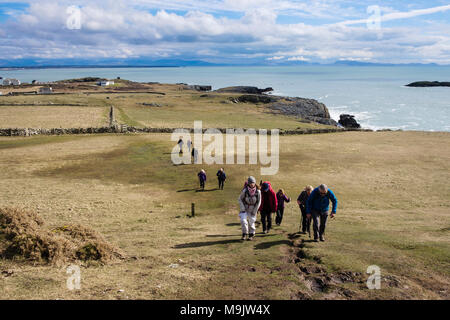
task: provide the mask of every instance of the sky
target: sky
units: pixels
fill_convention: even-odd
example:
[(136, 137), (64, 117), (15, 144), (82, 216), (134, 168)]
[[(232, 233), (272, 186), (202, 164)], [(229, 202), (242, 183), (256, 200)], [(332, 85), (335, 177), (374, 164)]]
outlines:
[(318, 63), (330, 63), (341, 60), (381, 63), (427, 63), (450, 64), (450, 0), (373, 1), (323, 0), (124, 0), (23, 1), (17, 2), (0, 0), (0, 60), (32, 59), (37, 60), (74, 59), (94, 60), (103, 59), (155, 60), (168, 59), (195, 60), (226, 64), (273, 64), (313, 62)]

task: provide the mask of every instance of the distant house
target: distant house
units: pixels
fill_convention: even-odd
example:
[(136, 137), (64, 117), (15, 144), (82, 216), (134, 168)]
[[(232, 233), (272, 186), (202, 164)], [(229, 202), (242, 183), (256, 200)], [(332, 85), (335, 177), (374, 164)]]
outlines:
[(107, 80), (103, 80), (99, 82), (99, 85), (102, 86), (108, 86), (116, 84), (113, 82), (115, 81)]
[(52, 87), (43, 87), (39, 88), (39, 94), (52, 94), (53, 92)]
[(2, 86), (7, 86), (11, 85), (18, 86), (21, 84), (20, 80), (16, 79), (12, 79), (6, 78), (8, 79), (4, 79), (2, 84), (4, 85)]

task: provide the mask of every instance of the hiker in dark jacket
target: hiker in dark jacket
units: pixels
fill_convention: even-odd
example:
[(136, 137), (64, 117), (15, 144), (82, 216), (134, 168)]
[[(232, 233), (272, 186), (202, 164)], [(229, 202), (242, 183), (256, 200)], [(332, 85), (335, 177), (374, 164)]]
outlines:
[(198, 176), (200, 184), (200, 187), (203, 191), (205, 187), (206, 178), (206, 174), (205, 170), (202, 169), (198, 174)]
[(223, 190), (224, 186), (224, 183), (226, 179), (226, 175), (223, 168), (221, 168), (216, 174), (218, 179), (219, 187), (220, 190)]
[(277, 208), (277, 198), (275, 193), (271, 186), (270, 182), (264, 182), (261, 186), (261, 204), (259, 210), (261, 213), (261, 220), (263, 229), (263, 233), (269, 233), (272, 225), (272, 220), (271, 213), (276, 212)]
[(300, 229), (303, 234), (306, 234), (306, 232), (310, 233), (311, 222), (311, 218), (308, 218), (306, 212), (306, 206), (307, 200), (313, 189), (313, 187), (311, 186), (306, 186), (304, 190), (302, 191), (297, 199), (297, 202), (301, 211), (301, 222)]
[(198, 160), (198, 151), (192, 144), (192, 149), (191, 156), (194, 164), (197, 164)]
[(285, 194), (285, 193), (283, 189), (281, 189), (277, 192), (276, 197), (277, 195), (277, 206), (276, 217), (275, 221), (278, 226), (280, 226), (282, 221), (285, 207), (285, 202), (288, 203), (292, 200)]
[(184, 141), (181, 139), (179, 139), (177, 143), (179, 147), (180, 151), (178, 152), (181, 154), (183, 154), (183, 149)]
[[(320, 241), (325, 241), (324, 236), (326, 224), (328, 218), (329, 204), (330, 200), (333, 204), (330, 216), (332, 218), (335, 216), (337, 208), (337, 199), (332, 191), (324, 184), (322, 184), (311, 192), (310, 196), (308, 198), (306, 208), (307, 216), (311, 217), (312, 215), (313, 221), (314, 241), (318, 242), (318, 238), (320, 238)], [(320, 221), (320, 227), (318, 226)]]

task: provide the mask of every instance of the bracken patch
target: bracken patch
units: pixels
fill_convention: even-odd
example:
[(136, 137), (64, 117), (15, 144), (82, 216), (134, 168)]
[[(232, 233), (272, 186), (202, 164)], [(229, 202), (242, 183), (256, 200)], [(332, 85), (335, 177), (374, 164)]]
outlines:
[(72, 261), (97, 261), (104, 263), (117, 259), (124, 258), (124, 254), (117, 248), (110, 244), (98, 233), (94, 230), (80, 225), (67, 225), (50, 230), (46, 228), (42, 219), (35, 212), (9, 208), (0, 208), (0, 254), (3, 258), (10, 259), (16, 259), (40, 263), (60, 264)]

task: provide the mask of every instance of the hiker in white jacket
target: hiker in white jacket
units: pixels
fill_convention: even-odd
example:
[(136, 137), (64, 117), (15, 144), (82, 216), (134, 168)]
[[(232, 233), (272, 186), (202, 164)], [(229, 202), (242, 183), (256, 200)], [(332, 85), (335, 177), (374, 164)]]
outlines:
[(240, 207), (240, 211), (239, 215), (243, 234), (242, 236), (242, 240), (245, 240), (248, 234), (248, 240), (253, 240), (256, 228), (255, 229), (255, 224), (258, 210), (261, 203), (261, 193), (257, 185), (254, 177), (250, 176), (248, 179), (247, 184), (242, 191), (238, 199)]

